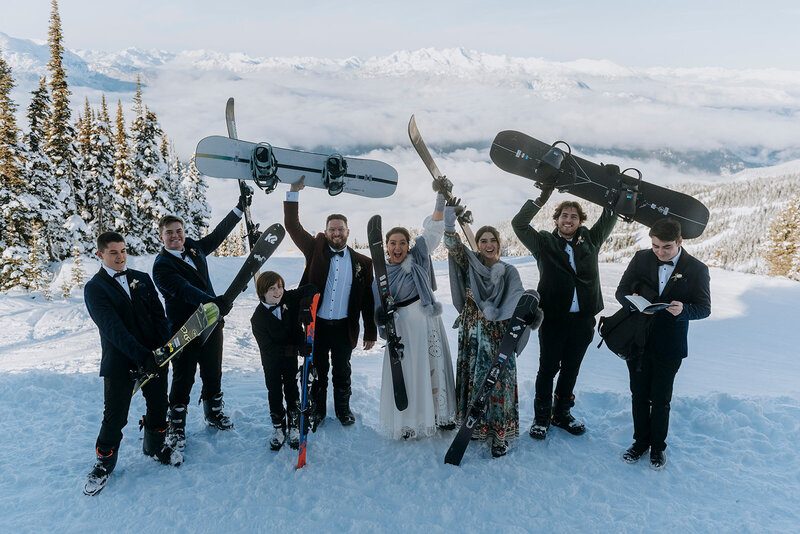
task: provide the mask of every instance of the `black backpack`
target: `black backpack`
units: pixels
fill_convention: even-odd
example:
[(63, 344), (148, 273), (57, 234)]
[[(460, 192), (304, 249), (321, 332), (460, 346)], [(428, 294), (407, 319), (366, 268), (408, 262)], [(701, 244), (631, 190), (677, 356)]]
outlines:
[(613, 315), (606, 317), (601, 317), (598, 323), (598, 332), (601, 338), (598, 348), (605, 342), (606, 346), (623, 360), (631, 360), (641, 356), (645, 348), (652, 324), (653, 315), (630, 311), (627, 307), (623, 307)]

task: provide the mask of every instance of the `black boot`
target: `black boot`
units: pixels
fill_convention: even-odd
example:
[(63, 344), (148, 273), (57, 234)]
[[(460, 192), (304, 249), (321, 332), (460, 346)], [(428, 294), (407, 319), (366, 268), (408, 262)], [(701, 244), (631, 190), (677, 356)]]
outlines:
[(323, 423), (327, 413), (327, 393), (326, 389), (321, 391), (312, 392), (312, 405), (310, 411), (309, 420), (312, 432), (314, 430)]
[(117, 449), (103, 450), (100, 446), (96, 446), (96, 462), (92, 470), (88, 475), (84, 487), (84, 494), (90, 496), (95, 495), (101, 491), (106, 483), (117, 462)]
[(289, 446), (293, 449), (299, 449), (300, 443), (300, 432), (299, 428), (300, 422), (300, 414), (299, 410), (292, 410), (287, 413), (288, 431), (288, 438)]
[(343, 426), (349, 426), (355, 423), (355, 417), (350, 408), (349, 403), (351, 391), (348, 387), (348, 389), (334, 390), (334, 404), (336, 415)]
[(227, 415), (226, 416), (222, 410), (224, 403), (222, 399), (223, 393), (219, 392), (210, 399), (203, 399), (203, 404), (205, 420), (210, 426), (219, 430), (228, 430), (233, 428), (233, 424)]
[(552, 415), (552, 403), (549, 395), (545, 400), (538, 397), (534, 397), (534, 412), (535, 410), (534, 420), (530, 429), (529, 434), (534, 439), (542, 440), (546, 438), (546, 435), (549, 428)]
[(585, 431), (585, 426), (571, 415), (570, 409), (574, 404), (574, 394), (566, 399), (562, 399), (555, 395), (554, 398), (555, 400), (552, 419), (552, 424), (557, 427), (564, 429), (572, 435), (582, 435)]
[(650, 447), (647, 445), (643, 445), (635, 442), (623, 453), (622, 458), (626, 463), (632, 464), (636, 463), (647, 451)]
[(144, 454), (155, 459), (163, 464), (177, 466), (181, 464), (183, 460), (181, 452), (174, 449), (171, 445), (165, 441), (166, 433), (166, 429), (158, 429), (148, 428), (143, 418), (139, 425), (144, 428), (144, 435), (142, 447)]
[(184, 450), (186, 442), (185, 427), (186, 423), (187, 405), (178, 404), (170, 408), (168, 415), (167, 441), (173, 449), (180, 451)]
[(491, 451), (492, 457), (495, 458), (501, 457), (506, 455), (508, 448), (508, 444), (507, 440), (500, 438), (492, 438)]

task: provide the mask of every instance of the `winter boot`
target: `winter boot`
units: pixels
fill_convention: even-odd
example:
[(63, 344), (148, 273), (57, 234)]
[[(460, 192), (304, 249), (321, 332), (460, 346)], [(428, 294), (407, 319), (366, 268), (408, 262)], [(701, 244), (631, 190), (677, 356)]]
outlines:
[(324, 421), (327, 414), (327, 390), (321, 390), (323, 391), (312, 392), (312, 403), (309, 414), (309, 420), (312, 431), (315, 431)]
[(296, 410), (292, 411), (289, 411), (287, 415), (288, 423), (288, 436), (289, 446), (295, 450), (299, 449), (300, 443), (300, 432), (299, 428), (300, 422), (300, 412)]
[(91, 496), (98, 494), (104, 487), (111, 473), (114, 469), (117, 461), (117, 449), (112, 449), (107, 451), (100, 448), (100, 446), (96, 446), (96, 462), (92, 470), (88, 475), (83, 490), (84, 494)]
[(223, 393), (219, 392), (210, 399), (203, 399), (204, 417), (208, 425), (219, 430), (229, 430), (233, 428), (233, 424), (228, 416), (226, 416), (222, 410), (224, 403), (222, 399)]
[(574, 404), (574, 394), (566, 399), (562, 399), (555, 395), (554, 398), (555, 400), (552, 418), (552, 425), (564, 429), (572, 435), (582, 435), (585, 431), (585, 426), (571, 415), (570, 409)]
[(651, 449), (650, 456), (650, 465), (651, 469), (658, 471), (664, 469), (666, 462), (666, 455), (664, 451), (657, 451)]
[(546, 439), (546, 435), (549, 428), (552, 415), (552, 404), (549, 395), (547, 399), (543, 399), (536, 397), (534, 399), (534, 412), (535, 410), (534, 420), (528, 434), (534, 439), (541, 440)]
[(508, 441), (502, 438), (494, 437), (492, 440), (491, 449), (491, 453), (493, 458), (498, 458), (506, 455), (508, 448)]
[(168, 415), (168, 424), (166, 440), (174, 450), (183, 452), (186, 442), (185, 428), (186, 422), (187, 409), (186, 405), (179, 404), (170, 408)]
[(355, 417), (350, 408), (349, 403), (351, 391), (348, 387), (346, 390), (334, 390), (334, 404), (336, 415), (343, 427), (353, 425), (355, 421)]
[(278, 425), (274, 425), (272, 434), (269, 440), (269, 444), (270, 450), (274, 451), (278, 451), (283, 445), (285, 441), (286, 437), (286, 428), (284, 423)]
[(646, 453), (650, 446), (645, 445), (641, 445), (637, 443), (633, 443), (622, 455), (622, 460), (630, 464), (634, 464)]
[(174, 449), (171, 445), (165, 441), (166, 433), (166, 429), (156, 429), (148, 428), (143, 419), (140, 422), (140, 429), (144, 428), (144, 435), (142, 447), (144, 454), (166, 465), (178, 466), (182, 463), (183, 459), (181, 452)]

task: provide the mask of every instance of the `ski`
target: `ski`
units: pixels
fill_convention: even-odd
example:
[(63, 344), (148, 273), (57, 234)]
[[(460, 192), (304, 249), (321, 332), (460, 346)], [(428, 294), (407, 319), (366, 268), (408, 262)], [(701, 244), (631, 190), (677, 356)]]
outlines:
[(309, 402), (311, 381), (311, 368), (313, 357), (313, 349), (315, 332), (316, 314), (320, 296), (318, 292), (314, 296), (310, 307), (311, 321), (306, 327), (306, 343), (310, 345), (310, 351), (308, 355), (303, 358), (302, 375), (302, 388), (301, 392), (302, 396), (300, 416), (300, 439), (299, 454), (297, 468), (302, 468), (306, 463), (306, 454), (308, 433), (306, 427), (311, 407)]
[[(259, 237), (258, 224), (253, 223), (249, 204), (244, 205), (244, 218), (250, 250), (254, 247)], [(231, 139), (238, 139), (235, 120), (234, 105), (234, 98), (230, 97), (227, 102), (226, 107), (226, 123), (228, 135)], [(241, 195), (252, 197), (254, 191), (252, 187), (247, 184), (244, 180), (238, 180), (239, 187)]]
[(539, 294), (532, 290), (527, 290), (520, 299), (508, 324), (508, 330), (501, 341), (499, 351), (489, 368), (485, 379), (478, 389), (455, 438), (447, 451), (444, 461), (448, 464), (459, 465), (470, 441), (475, 426), (483, 415), (487, 407), (490, 394), (506, 366), (509, 357), (515, 354), (520, 338), (524, 332), (534, 321), (539, 302)]
[[(200, 305), (173, 337), (163, 346), (153, 351), (156, 363), (160, 369), (166, 366), (175, 357), (194, 339), (200, 335), (208, 328), (216, 324), (219, 318), (219, 310), (213, 302)], [(159, 373), (153, 372), (135, 376), (135, 381), (132, 396)]]
[[(408, 131), (409, 137), (414, 147), (428, 169), (434, 179), (445, 178), (434, 161), (424, 141), (423, 140), (416, 124), (414, 115), (412, 115), (408, 125)], [(476, 241), (472, 230), (470, 226), (471, 218), (471, 214), (465, 211), (464, 214), (458, 217), (459, 224), (467, 240), (469, 246), (473, 251), (477, 251)], [(442, 192), (446, 200), (450, 201), (453, 197), (452, 191)]]
[(389, 353), (395, 404), (398, 410), (403, 411), (408, 407), (408, 402), (401, 362), (404, 347), (397, 333), (394, 318), (396, 308), (393, 297), (390, 295), (383, 242), (381, 218), (378, 214), (368, 220), (368, 241), (370, 252), (372, 258), (375, 277), (382, 308), (388, 316), (388, 320), (385, 326), (387, 343), (389, 349)]
[[(223, 295), (227, 303), (233, 303), (240, 293), (245, 291), (250, 280), (254, 277), (261, 267), (274, 252), (282, 241), (285, 235), (285, 229), (281, 224), (275, 223), (262, 232), (258, 240), (254, 245), (244, 263)], [(201, 343), (204, 343), (214, 330), (216, 324), (204, 332), (201, 338)]]

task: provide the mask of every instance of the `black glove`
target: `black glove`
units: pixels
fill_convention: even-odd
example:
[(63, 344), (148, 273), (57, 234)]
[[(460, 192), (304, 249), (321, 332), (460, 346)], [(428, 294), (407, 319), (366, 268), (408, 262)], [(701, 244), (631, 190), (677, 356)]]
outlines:
[(252, 188), (248, 188), (249, 190), (247, 193), (243, 192), (240, 195), (236, 207), (238, 209), (241, 211), (245, 211), (246, 208), (251, 205), (252, 200), (253, 192)]
[(313, 321), (313, 317), (310, 309), (313, 301), (313, 297), (307, 297), (300, 300), (299, 305), (299, 310), (298, 317), (301, 324), (305, 325), (309, 325)]
[(151, 353), (141, 362), (137, 362), (138, 372), (140, 376), (143, 376), (151, 374), (158, 374), (160, 368), (156, 362), (155, 355)]
[(432, 188), (435, 192), (440, 193), (446, 196), (452, 191), (453, 185), (451, 181), (444, 176), (440, 176), (440, 177), (433, 179)]
[(542, 189), (540, 194), (538, 198), (534, 202), (538, 207), (543, 207), (550, 197), (553, 191), (553, 186), (547, 186)]
[(212, 303), (216, 304), (219, 310), (220, 317), (223, 317), (230, 313), (232, 307), (232, 303), (227, 300), (223, 294), (212, 299)]
[(381, 305), (376, 311), (375, 317), (377, 326), (383, 327), (387, 325), (391, 318), (391, 314), (386, 311)]

